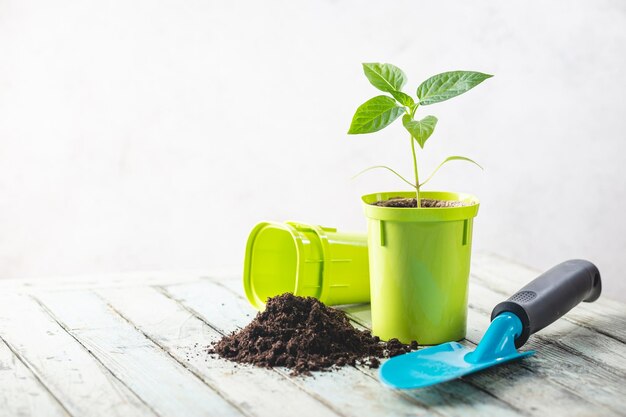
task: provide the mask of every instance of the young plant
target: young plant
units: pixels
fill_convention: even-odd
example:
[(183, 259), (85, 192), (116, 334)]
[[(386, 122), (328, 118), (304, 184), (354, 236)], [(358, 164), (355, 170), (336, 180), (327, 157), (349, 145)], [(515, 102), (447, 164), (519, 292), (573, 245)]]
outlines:
[(415, 189), (417, 206), (420, 207), (420, 190), (446, 162), (457, 160), (461, 160), (470, 162), (480, 167), (478, 163), (466, 157), (460, 156), (450, 156), (440, 163), (427, 179), (420, 183), (416, 153), (415, 141), (422, 150), (428, 138), (432, 135), (438, 120), (435, 116), (429, 115), (417, 120), (414, 115), (419, 106), (425, 106), (444, 101), (466, 92), (492, 76), (492, 75), (469, 71), (454, 71), (441, 73), (429, 78), (418, 86), (416, 93), (416, 99), (401, 91), (406, 82), (406, 76), (401, 69), (391, 64), (369, 63), (362, 63), (365, 75), (373, 86), (390, 95), (379, 95), (367, 101), (356, 109), (348, 134), (362, 134), (376, 132), (386, 127), (402, 115), (402, 121), (405, 128), (410, 134), (414, 173), (414, 183), (406, 179), (389, 167), (383, 166), (371, 167), (362, 172), (377, 168), (383, 168), (389, 170)]

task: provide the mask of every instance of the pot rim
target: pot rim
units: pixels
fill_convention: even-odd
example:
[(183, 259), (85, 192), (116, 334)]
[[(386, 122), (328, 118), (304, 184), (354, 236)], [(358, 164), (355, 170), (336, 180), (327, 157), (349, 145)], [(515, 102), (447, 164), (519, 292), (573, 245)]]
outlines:
[(377, 206), (370, 204), (377, 201), (384, 200), (394, 197), (411, 197), (415, 195), (415, 191), (389, 191), (366, 194), (361, 197), (366, 217), (379, 220), (406, 222), (430, 222), (451, 221), (471, 219), (477, 215), (480, 204), (478, 198), (471, 194), (465, 193), (445, 191), (420, 191), (420, 198), (430, 198), (442, 200), (447, 200), (469, 202), (474, 203), (470, 205), (455, 207), (427, 207), (414, 208), (402, 207), (385, 207)]

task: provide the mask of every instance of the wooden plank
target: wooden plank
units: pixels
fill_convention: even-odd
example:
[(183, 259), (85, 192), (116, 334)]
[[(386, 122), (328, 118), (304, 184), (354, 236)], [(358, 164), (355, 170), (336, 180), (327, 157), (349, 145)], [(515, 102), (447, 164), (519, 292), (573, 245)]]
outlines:
[[(518, 415), (518, 411), (507, 404), (474, 387), (462, 384), (454, 386), (444, 385), (416, 392), (395, 391), (384, 388), (377, 380), (376, 371), (361, 367), (358, 369), (347, 367), (338, 372), (320, 373), (313, 378), (298, 378), (304, 389), (313, 390), (321, 396), (329, 399), (351, 415), (377, 414), (371, 410), (390, 415), (403, 415), (414, 413), (435, 413), (452, 416), (466, 416), (468, 410), (459, 408), (460, 403), (471, 407), (482, 415), (506, 416)], [(167, 293), (206, 319), (215, 327), (226, 333), (245, 326), (256, 312), (241, 296), (236, 281), (225, 280), (219, 282), (227, 286), (234, 285), (234, 289), (206, 281), (197, 283), (170, 286), (166, 288)]]
[[(592, 329), (582, 326), (575, 322), (565, 320), (569, 313), (532, 337), (539, 338), (547, 343), (556, 344), (566, 352), (583, 357), (596, 364), (626, 378), (626, 345), (615, 339), (596, 332)], [(505, 299), (501, 294), (475, 283), (470, 283), (470, 304), (479, 309), (486, 315), (490, 315), (492, 307)], [(578, 306), (570, 312), (575, 312)]]
[[(572, 322), (562, 319), (532, 336), (522, 350), (534, 349), (538, 353), (522, 362), (524, 366), (541, 376), (571, 390), (589, 402), (610, 409), (620, 414), (624, 413), (626, 402), (626, 388), (623, 384), (624, 374), (618, 368), (607, 366), (606, 362), (613, 363), (612, 353), (624, 354), (617, 341), (599, 334), (588, 333), (589, 329), (583, 328)], [(492, 306), (506, 297), (479, 284), (470, 282), (470, 307), (468, 318), (472, 323), (467, 337), (477, 343), (490, 323), (489, 316)], [(577, 341), (576, 333), (586, 335)], [(603, 345), (603, 341), (609, 344), (609, 350)], [(572, 312), (581, 307), (579, 305)]]
[[(535, 350), (536, 354), (519, 362), (520, 365), (530, 370), (539, 377), (557, 384), (575, 393), (589, 403), (595, 404), (598, 408), (592, 415), (611, 415), (605, 409), (609, 409), (620, 415), (624, 415), (626, 404), (626, 390), (623, 377), (610, 372), (585, 358), (565, 351), (557, 345), (550, 343), (539, 337), (532, 336), (522, 350)], [(468, 312), (468, 318), (472, 323), (473, 330), (467, 336), (477, 343), (490, 322), (489, 318), (474, 308), (470, 308)], [(547, 397), (543, 400), (547, 403), (555, 400)]]
[[(353, 368), (344, 368), (336, 372), (326, 372), (316, 373), (315, 377), (293, 377), (286, 368), (273, 368), (285, 377), (290, 379), (302, 389), (328, 402), (347, 416), (379, 415), (392, 416), (427, 415), (427, 410), (422, 405), (396, 395), (390, 391), (382, 389), (379, 383), (364, 375)], [(196, 283), (170, 286), (163, 289), (165, 294), (179, 302), (211, 325), (223, 335), (243, 327), (253, 318), (256, 312), (251, 306), (227, 289), (208, 280)]]
[[(535, 349), (538, 353), (520, 363), (536, 374), (564, 387), (575, 393), (589, 403), (608, 408), (621, 415), (626, 407), (626, 388), (623, 383), (625, 376), (623, 372), (623, 362), (624, 348), (621, 342), (602, 334), (594, 333), (592, 329), (580, 326), (577, 320), (572, 321), (565, 320), (584, 305), (580, 304), (561, 319), (531, 337), (529, 341), (522, 349), (527, 350)], [(522, 286), (524, 284), (514, 284), (516, 289), (505, 295), (485, 287), (481, 280), (471, 280), (469, 293), (470, 307), (468, 314), (469, 325), (467, 338), (477, 343), (485, 332), (490, 322), (489, 316), (492, 308)]]
[[(515, 291), (538, 276), (544, 271), (539, 270), (510, 259), (491, 253), (479, 252), (472, 257), (472, 273), (477, 274), (476, 279), (487, 282), (489, 287), (498, 291)], [(601, 297), (598, 303), (585, 304), (593, 310), (597, 305), (601, 305), (603, 309), (621, 313), (624, 311), (626, 304), (606, 297)]]
[(108, 307), (102, 299), (92, 292), (80, 291), (48, 292), (36, 296), (44, 304), (54, 318), (120, 380), (152, 408), (160, 417), (175, 416), (239, 416), (243, 413), (223, 398), (201, 380), (187, 370)]
[[(481, 415), (489, 415), (493, 413), (506, 415), (511, 412), (517, 413), (518, 410), (523, 410), (526, 405), (525, 401), (520, 398), (520, 391), (510, 388), (511, 396), (504, 395), (499, 397), (490, 394), (485, 384), (468, 384), (463, 381), (456, 381), (445, 384), (414, 391), (402, 391), (402, 395), (406, 395), (423, 404), (433, 407), (447, 415), (466, 415), (467, 409), (458, 407), (463, 404), (469, 405), (474, 413)], [(347, 312), (356, 328), (367, 329), (371, 328), (371, 312), (368, 304), (339, 307)], [(225, 279), (218, 282), (236, 294), (241, 294), (241, 285), (238, 279), (232, 280)], [(377, 371), (360, 368), (362, 372), (377, 380)], [(567, 395), (567, 393), (557, 392), (561, 395)], [(503, 406), (508, 411), (502, 411)], [(501, 404), (501, 399), (506, 405)], [(521, 390), (522, 395), (525, 390)]]
[[(0, 289), (3, 293), (22, 294), (30, 294), (34, 292), (81, 289), (109, 288), (154, 285), (162, 285), (194, 281), (208, 271), (175, 271), (171, 272), (157, 271), (140, 272), (110, 273), (84, 275), (20, 279), (0, 279)], [(214, 269), (219, 274), (224, 274), (227, 269)]]
[[(545, 378), (533, 371), (526, 360), (500, 367), (495, 367), (480, 373), (465, 378), (466, 381), (523, 410), (529, 406), (529, 399), (533, 399), (532, 404), (532, 415), (544, 415), (548, 413), (555, 416), (579, 416), (593, 415), (601, 410), (603, 415), (619, 415), (621, 411), (604, 408), (615, 404), (606, 401), (595, 401), (594, 394), (583, 392), (583, 396), (576, 391), (578, 378), (567, 378), (549, 371), (549, 375), (558, 377), (556, 381)], [(473, 347), (481, 338), (489, 323), (489, 317), (485, 311), (470, 310), (470, 324), (472, 317), (481, 327), (471, 327), (469, 338), (473, 338), (473, 343), (469, 341), (468, 345)], [(353, 320), (367, 327), (371, 326), (371, 317), (369, 305), (358, 305), (345, 308)], [(224, 280), (220, 283), (234, 291), (240, 286), (237, 281)], [(601, 378), (591, 378), (590, 384), (599, 388), (598, 381), (607, 376), (603, 374)], [(483, 301), (484, 294), (470, 291), (471, 296)], [(607, 399), (603, 394), (603, 400), (608, 400), (615, 397), (616, 392), (610, 391)], [(549, 361), (540, 361), (544, 367), (549, 365)], [(493, 297), (486, 302), (494, 302)]]
[(0, 417), (31, 416), (68, 417), (68, 413), (56, 399), (13, 352), (0, 337)]
[[(87, 351), (59, 326), (41, 307), (37, 302), (28, 296), (5, 294), (0, 297), (0, 335), (20, 357), (23, 362), (33, 373), (62, 404), (69, 413), (76, 416), (100, 416), (109, 417), (156, 416), (153, 412), (107, 370)], [(2, 383), (3, 391), (7, 389)], [(52, 414), (54, 409), (49, 409)], [(37, 415), (48, 415), (44, 413)]]
[[(142, 288), (101, 290), (97, 293), (105, 298), (112, 308), (130, 322), (147, 337), (195, 374), (200, 376), (206, 383), (218, 389), (223, 396), (251, 416), (268, 417), (292, 416), (315, 417), (323, 415), (336, 416), (341, 415), (300, 389), (287, 378), (280, 374), (271, 370), (253, 367), (243, 367), (229, 361), (225, 361), (207, 354), (206, 347), (221, 338), (221, 334), (193, 315), (181, 305), (153, 288)], [(278, 399), (289, 399), (284, 402)]]
[[(543, 367), (550, 366), (550, 359), (534, 356), (520, 361), (490, 368), (478, 373), (464, 377), (463, 381), (476, 386), (507, 402), (512, 404), (530, 415), (542, 416), (549, 415), (553, 417), (562, 416), (567, 417), (596, 415), (611, 416), (623, 415), (620, 410), (612, 410), (604, 406), (602, 401), (598, 402), (583, 390), (582, 395), (568, 388), (574, 380), (557, 372), (550, 372), (549, 375), (538, 373), (535, 369), (537, 361)], [(483, 310), (471, 309), (468, 312), (468, 339), (461, 343), (470, 348), (475, 348), (491, 322)], [(371, 326), (371, 317), (369, 305), (356, 305), (341, 308), (354, 320), (367, 327)], [(592, 378), (592, 387), (596, 387), (601, 378)]]
[[(507, 298), (529, 282), (538, 276), (542, 272), (495, 255), (482, 253), (475, 256), (472, 262), (472, 279), (503, 295)], [(620, 303), (602, 296), (594, 303), (582, 303), (569, 313), (564, 319), (592, 329), (597, 332), (626, 343), (626, 304)]]
[[(469, 385), (463, 381), (454, 381), (444, 385), (438, 385), (419, 390), (407, 391), (398, 391), (401, 395), (409, 397), (418, 402), (447, 415), (456, 416), (466, 416), (467, 410), (463, 405), (471, 407), (472, 412), (481, 415), (518, 415), (520, 410), (515, 405), (500, 398), (490, 395), (482, 387)], [(371, 329), (371, 313), (368, 305), (354, 305), (347, 309), (354, 325), (362, 329)], [(222, 279), (217, 282), (241, 298), (241, 284), (239, 280)], [(362, 367), (358, 367), (360, 371), (377, 381), (378, 379), (377, 371)], [(359, 316), (368, 319), (364, 322), (358, 320)]]

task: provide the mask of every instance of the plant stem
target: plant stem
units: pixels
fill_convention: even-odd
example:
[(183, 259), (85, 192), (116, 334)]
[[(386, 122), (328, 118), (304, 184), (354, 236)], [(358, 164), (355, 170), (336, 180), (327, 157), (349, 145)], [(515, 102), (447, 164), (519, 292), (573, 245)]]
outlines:
[[(420, 184), (419, 180), (418, 171), (417, 161), (415, 147), (415, 139), (410, 135), (412, 154), (413, 158), (414, 172), (415, 179), (416, 199), (416, 208), (420, 208), (421, 205), (420, 200)], [(414, 119), (415, 112), (419, 106), (419, 101), (410, 111), (410, 115), (411, 119)]]
[(412, 152), (414, 169), (415, 182), (416, 196), (416, 207), (420, 209), (420, 185), (419, 181), (417, 161), (415, 147), (415, 139), (411, 136), (410, 136)]

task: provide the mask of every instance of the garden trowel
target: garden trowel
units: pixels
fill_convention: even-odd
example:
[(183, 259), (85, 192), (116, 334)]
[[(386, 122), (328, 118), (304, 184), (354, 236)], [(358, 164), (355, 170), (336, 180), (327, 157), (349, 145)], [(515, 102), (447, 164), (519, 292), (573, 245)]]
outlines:
[(496, 305), (491, 314), (491, 323), (477, 347), (473, 350), (456, 342), (451, 342), (394, 357), (385, 362), (380, 369), (379, 376), (383, 383), (393, 388), (402, 389), (415, 389), (455, 379), (474, 372), (502, 363), (532, 355), (534, 351), (517, 352), (517, 349), (524, 345), (529, 336), (554, 322), (582, 301), (589, 302), (595, 301), (601, 294), (601, 279), (597, 267), (589, 261), (581, 260), (569, 260), (558, 265), (544, 273), (524, 287), (507, 300)]

